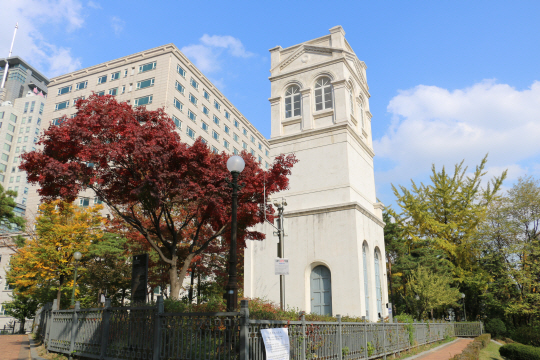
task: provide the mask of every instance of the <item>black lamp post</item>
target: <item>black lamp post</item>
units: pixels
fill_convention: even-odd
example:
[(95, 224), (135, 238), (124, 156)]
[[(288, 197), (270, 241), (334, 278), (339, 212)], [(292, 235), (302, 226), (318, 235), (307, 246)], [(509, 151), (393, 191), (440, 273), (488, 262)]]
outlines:
[(74, 306), (75, 304), (75, 290), (76, 286), (77, 270), (79, 263), (80, 259), (82, 258), (82, 254), (78, 251), (74, 253), (73, 256), (75, 260), (74, 280), (73, 287), (71, 302), (71, 305)]
[(227, 167), (232, 176), (232, 181), (230, 185), (232, 188), (232, 209), (231, 232), (231, 238), (229, 254), (229, 267), (228, 282), (226, 288), (226, 292), (224, 296), (227, 302), (227, 311), (234, 313), (237, 309), (238, 287), (237, 280), (237, 212), (238, 190), (242, 187), (238, 185), (238, 178), (245, 166), (244, 160), (239, 156), (231, 156), (227, 162)]
[(464, 319), (465, 323), (467, 321), (466, 318), (465, 302), (465, 294), (463, 293), (461, 293), (461, 296), (463, 300), (463, 307), (464, 315)]

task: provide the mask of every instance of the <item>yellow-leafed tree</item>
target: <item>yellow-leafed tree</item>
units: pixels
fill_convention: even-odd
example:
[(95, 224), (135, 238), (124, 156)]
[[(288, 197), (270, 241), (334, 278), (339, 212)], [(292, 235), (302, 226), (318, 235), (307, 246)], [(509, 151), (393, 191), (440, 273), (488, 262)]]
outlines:
[(85, 208), (78, 207), (71, 203), (60, 201), (55, 201), (42, 204), (39, 209), (39, 215), (36, 219), (35, 233), (25, 243), (18, 253), (13, 256), (10, 263), (10, 269), (7, 275), (9, 283), (15, 287), (19, 293), (38, 296), (44, 292), (55, 291), (59, 308), (60, 307), (62, 291), (71, 290), (73, 285), (73, 274), (75, 263), (73, 255), (77, 250), (83, 254), (83, 260), (91, 244), (100, 241), (103, 236), (103, 218), (100, 214), (101, 205)]

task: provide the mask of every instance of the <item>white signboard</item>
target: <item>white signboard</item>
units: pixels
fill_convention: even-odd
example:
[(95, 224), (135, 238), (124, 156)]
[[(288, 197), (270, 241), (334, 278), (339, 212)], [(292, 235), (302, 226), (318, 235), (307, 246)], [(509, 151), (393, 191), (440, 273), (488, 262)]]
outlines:
[(289, 260), (287, 259), (286, 259), (279, 258), (275, 259), (275, 275), (289, 275)]
[(261, 335), (262, 335), (266, 351), (266, 360), (289, 360), (290, 350), (290, 346), (288, 332), (288, 328), (273, 328), (271, 329), (261, 329)]

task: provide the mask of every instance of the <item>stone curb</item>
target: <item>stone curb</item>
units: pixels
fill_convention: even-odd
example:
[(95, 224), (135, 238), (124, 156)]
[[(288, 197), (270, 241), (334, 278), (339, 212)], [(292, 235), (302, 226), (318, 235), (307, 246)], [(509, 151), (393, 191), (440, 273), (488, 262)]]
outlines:
[(425, 351), (413, 356), (407, 358), (407, 360), (413, 360), (420, 357), (439, 350), (456, 342), (462, 338), (456, 338), (456, 339), (448, 343), (440, 345), (432, 349)]
[(37, 349), (36, 351), (37, 346), (35, 342), (32, 338), (32, 335), (30, 334), (29, 333), (28, 338), (30, 342), (31, 358), (33, 360), (48, 360), (46, 359), (41, 357), (37, 355)]
[(500, 346), (503, 346), (503, 344), (498, 342), (495, 340), (492, 339), (490, 340)]

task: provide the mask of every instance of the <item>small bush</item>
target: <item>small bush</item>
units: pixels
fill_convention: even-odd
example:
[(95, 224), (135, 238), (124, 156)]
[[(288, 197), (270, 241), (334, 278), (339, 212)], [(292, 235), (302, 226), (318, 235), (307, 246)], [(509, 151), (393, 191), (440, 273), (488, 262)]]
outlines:
[(511, 337), (516, 342), (526, 345), (532, 345), (530, 346), (540, 347), (540, 326), (523, 326), (525, 327), (520, 327), (516, 329), (512, 332)]
[(507, 344), (499, 348), (500, 355), (510, 360), (540, 360), (540, 348), (535, 347), (527, 345), (524, 345), (516, 343)]
[(468, 344), (461, 354), (458, 354), (451, 358), (451, 360), (475, 360), (479, 359), (480, 350), (488, 345), (491, 339), (491, 334), (483, 334), (474, 339), (474, 341)]
[(504, 323), (501, 319), (495, 318), (486, 322), (485, 327), (486, 332), (491, 334), (493, 338), (498, 338), (506, 334), (506, 327)]

